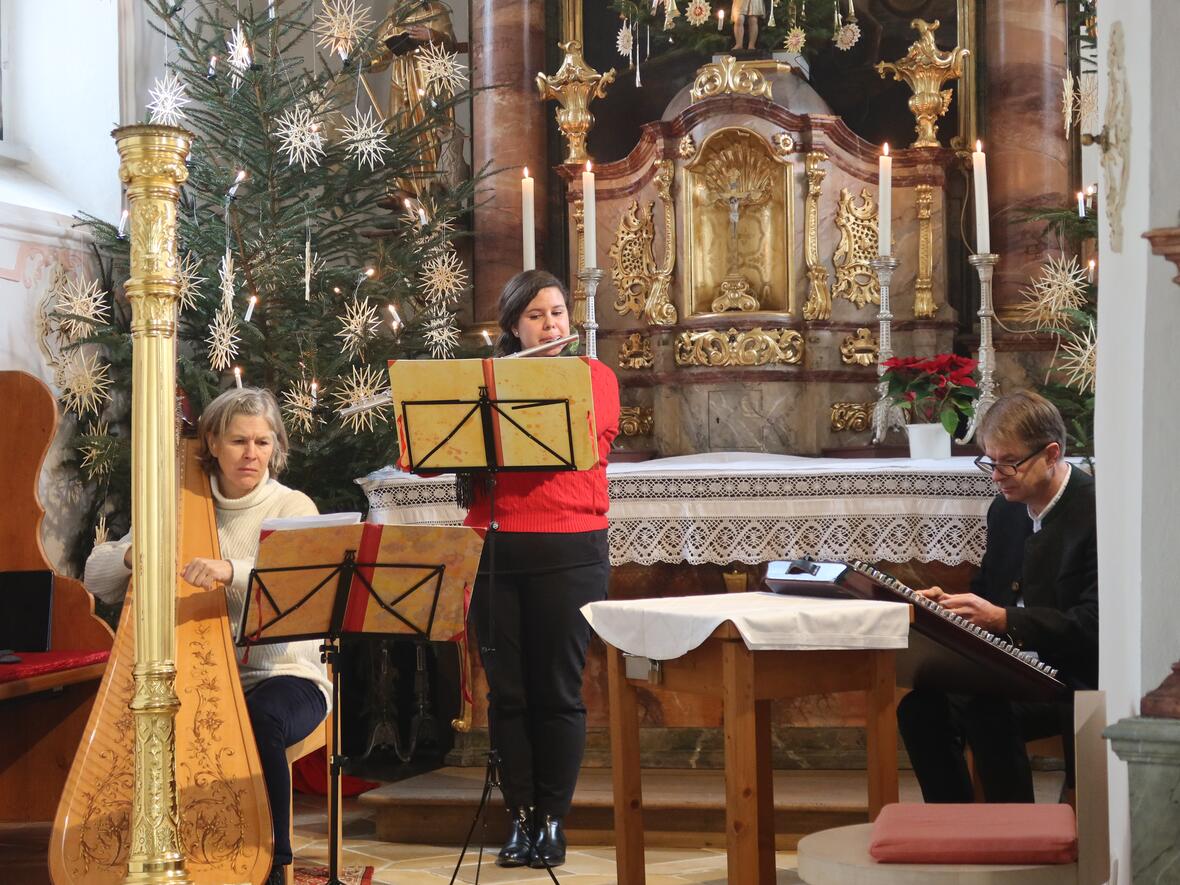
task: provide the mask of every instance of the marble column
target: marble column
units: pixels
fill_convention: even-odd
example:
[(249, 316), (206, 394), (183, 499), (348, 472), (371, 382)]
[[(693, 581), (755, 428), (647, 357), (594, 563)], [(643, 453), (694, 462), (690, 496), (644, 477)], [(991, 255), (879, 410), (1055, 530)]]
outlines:
[(1118, 757), (1128, 763), (1129, 773), (1132, 867), (1130, 877), (1119, 881), (1152, 882), (1173, 881), (1180, 861), (1180, 845), (1177, 841), (1177, 832), (1180, 825), (1180, 744), (1180, 720), (1140, 716), (1123, 719), (1106, 729), (1104, 734)]
[(1001, 256), (994, 277), (993, 296), (997, 314), (1003, 318), (1021, 298), (1019, 292), (1044, 258), (1044, 247), (1037, 242), (1044, 223), (1018, 224), (1012, 220), (1011, 209), (1032, 204), (1060, 206), (1068, 203), (1070, 196), (1069, 146), (1064, 136), (1061, 109), (1062, 79), (1066, 72), (1065, 6), (1056, 3), (1021, 0), (989, 0), (984, 24), (985, 64), (985, 148), (988, 159), (989, 195), (992, 220), (992, 250)]
[(505, 282), (522, 269), (521, 192), (521, 167), (527, 165), (535, 181), (538, 267), (544, 268), (547, 221), (547, 194), (548, 172), (545, 107), (538, 97), (535, 75), (545, 70), (545, 0), (477, 0), (472, 5), (472, 84), (476, 92), (473, 99), (473, 169), (500, 170), (482, 182), (475, 211), (474, 268), (474, 320), (478, 324), (495, 322), (497, 298)]

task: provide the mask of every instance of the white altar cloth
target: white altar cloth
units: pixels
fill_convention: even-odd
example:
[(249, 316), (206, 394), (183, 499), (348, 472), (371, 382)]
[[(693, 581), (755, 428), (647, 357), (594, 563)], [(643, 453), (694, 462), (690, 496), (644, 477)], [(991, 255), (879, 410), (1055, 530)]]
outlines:
[(829, 599), (786, 596), (763, 592), (749, 592), (712, 595), (595, 602), (580, 609), (597, 634), (609, 644), (625, 652), (659, 660), (676, 659), (700, 645), (722, 622), (732, 621), (751, 650), (805, 650), (900, 649), (908, 646), (909, 612), (907, 604), (869, 600)]
[[(986, 511), (995, 493), (994, 485), (965, 457), (942, 460), (882, 459), (832, 459), (749, 453), (713, 453), (608, 465), (611, 563), (757, 563), (786, 558), (863, 559), (873, 561), (938, 561), (952, 565), (980, 562), (986, 542)], [(372, 521), (405, 524), (459, 524), (464, 514), (454, 503), (453, 474), (424, 479), (385, 467), (357, 481), (368, 495)]]

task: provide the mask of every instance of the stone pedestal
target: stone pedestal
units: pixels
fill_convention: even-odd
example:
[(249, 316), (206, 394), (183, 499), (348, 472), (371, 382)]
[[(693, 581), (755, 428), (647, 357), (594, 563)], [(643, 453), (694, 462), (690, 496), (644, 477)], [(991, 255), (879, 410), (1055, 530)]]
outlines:
[(1117, 756), (1128, 763), (1132, 841), (1132, 882), (1172, 882), (1180, 865), (1180, 841), (1176, 838), (1180, 828), (1180, 719), (1155, 718), (1139, 716), (1123, 719), (1106, 729), (1104, 736), (1109, 739)]

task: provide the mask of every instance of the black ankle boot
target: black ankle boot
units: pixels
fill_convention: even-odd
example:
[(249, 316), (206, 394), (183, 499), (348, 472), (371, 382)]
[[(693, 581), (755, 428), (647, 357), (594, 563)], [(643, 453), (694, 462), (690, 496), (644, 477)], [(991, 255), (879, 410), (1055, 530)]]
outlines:
[(528, 865), (532, 856), (533, 848), (532, 826), (533, 822), (532, 808), (521, 807), (516, 809), (508, 809), (511, 821), (511, 829), (508, 839), (497, 856), (496, 864), (501, 867), (516, 867)]
[(286, 866), (275, 864), (272, 868), (270, 873), (266, 881), (266, 885), (285, 885), (285, 880)]
[(533, 854), (530, 867), (540, 869), (560, 866), (565, 862), (567, 844), (561, 818), (546, 814), (537, 826)]

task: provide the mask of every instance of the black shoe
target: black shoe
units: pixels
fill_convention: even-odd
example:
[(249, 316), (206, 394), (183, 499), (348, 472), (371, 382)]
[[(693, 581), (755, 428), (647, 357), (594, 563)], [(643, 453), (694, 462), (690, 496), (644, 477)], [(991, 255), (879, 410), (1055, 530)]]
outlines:
[(509, 837), (498, 854), (496, 864), (501, 867), (519, 867), (529, 864), (533, 850), (532, 825), (532, 808), (521, 807), (516, 809), (509, 809), (511, 828)]
[(266, 881), (265, 885), (285, 885), (285, 879), (286, 865), (274, 865)]
[(556, 867), (564, 864), (566, 857), (566, 839), (561, 818), (546, 814), (537, 827), (533, 855), (529, 865), (533, 868), (538, 869), (549, 867)]

